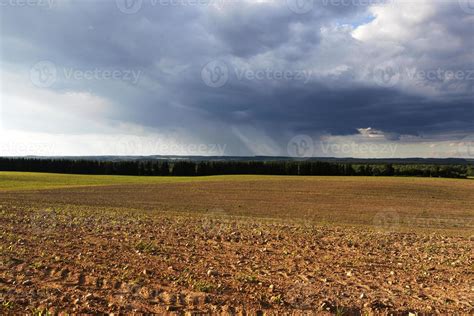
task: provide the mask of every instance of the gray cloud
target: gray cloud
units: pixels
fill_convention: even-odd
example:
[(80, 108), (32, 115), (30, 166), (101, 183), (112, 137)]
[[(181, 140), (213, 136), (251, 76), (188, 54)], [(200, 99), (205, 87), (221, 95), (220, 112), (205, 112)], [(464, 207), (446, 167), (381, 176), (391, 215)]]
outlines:
[[(34, 132), (88, 134), (93, 126), (94, 133), (116, 133), (116, 126), (129, 125), (163, 134), (178, 132), (186, 140), (228, 144), (226, 154), (285, 154), (287, 141), (295, 135), (306, 134), (316, 139), (324, 135), (357, 136), (359, 129), (371, 127), (384, 132), (388, 140), (396, 140), (405, 135), (432, 140), (462, 139), (474, 132), (473, 88), (474, 84), (473, 14), (465, 11), (457, 3), (417, 1), (411, 4), (416, 10), (401, 1), (389, 4), (364, 5), (357, 2), (315, 1), (313, 8), (302, 14), (295, 13), (291, 1), (244, 1), (201, 3), (186, 1), (170, 3), (143, 0), (140, 10), (134, 14), (124, 14), (115, 1), (54, 1), (52, 6), (17, 6), (10, 0), (1, 7), (1, 76), (9, 81), (2, 87), (5, 96), (3, 120), (5, 128)], [(35, 104), (35, 99), (20, 102), (18, 96), (33, 95), (30, 75), (32, 66), (43, 59), (52, 62), (56, 72), (54, 84), (42, 88), (41, 103)], [(100, 112), (79, 106), (80, 100), (100, 105)], [(140, 73), (137, 82), (123, 79), (126, 71)], [(223, 73), (212, 67), (209, 74), (203, 67), (213, 61), (221, 66)], [(119, 71), (123, 76), (112, 79), (103, 74), (104, 70)], [(217, 86), (208, 85), (209, 76), (224, 76)], [(35, 120), (41, 110), (47, 108), (50, 114)], [(84, 73), (100, 71), (88, 79), (83, 79)], [(78, 71), (80, 78), (67, 76), (70, 71)], [(93, 125), (83, 125), (93, 120)]]

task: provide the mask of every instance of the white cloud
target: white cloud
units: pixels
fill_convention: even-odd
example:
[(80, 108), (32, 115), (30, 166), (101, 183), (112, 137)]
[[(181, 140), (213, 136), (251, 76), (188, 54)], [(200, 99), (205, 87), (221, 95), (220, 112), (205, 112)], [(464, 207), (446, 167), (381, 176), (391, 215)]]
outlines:
[[(367, 24), (357, 27), (353, 32), (353, 36), (357, 39), (364, 42), (385, 42), (402, 43), (406, 41), (415, 41), (431, 34), (425, 34), (421, 38), (419, 32), (421, 31), (420, 27), (425, 27), (422, 25), (428, 21), (432, 23), (433, 21), (429, 21), (436, 11), (436, 4), (431, 0), (418, 0), (414, 1), (398, 0), (394, 0), (386, 3), (372, 6), (369, 10), (375, 18)], [(428, 24), (426, 27), (430, 27)]]
[(383, 131), (375, 129), (373, 129), (370, 127), (366, 128), (359, 128), (357, 129), (362, 136), (370, 138), (385, 138)]
[(0, 73), (3, 83), (0, 89), (2, 96), (2, 119), (4, 127), (11, 127), (28, 131), (42, 131), (49, 130), (63, 133), (67, 132), (88, 131), (103, 128), (96, 122), (113, 110), (113, 106), (107, 99), (82, 91), (65, 91), (63, 92), (45, 89), (37, 88), (29, 81), (24, 79), (28, 73), (13, 74), (4, 72)]

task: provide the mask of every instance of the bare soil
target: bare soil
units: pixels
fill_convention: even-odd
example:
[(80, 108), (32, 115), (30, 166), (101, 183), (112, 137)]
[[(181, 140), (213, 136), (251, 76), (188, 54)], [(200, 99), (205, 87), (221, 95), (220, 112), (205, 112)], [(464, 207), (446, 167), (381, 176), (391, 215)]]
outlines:
[(474, 192), (471, 181), (394, 181), (369, 179), (363, 188), (358, 180), (316, 179), (309, 180), (214, 182), (92, 187), (0, 193), (0, 313), (75, 313), (266, 314), (328, 314), (347, 315), (372, 314), (470, 314), (474, 313), (474, 265), (472, 228)]

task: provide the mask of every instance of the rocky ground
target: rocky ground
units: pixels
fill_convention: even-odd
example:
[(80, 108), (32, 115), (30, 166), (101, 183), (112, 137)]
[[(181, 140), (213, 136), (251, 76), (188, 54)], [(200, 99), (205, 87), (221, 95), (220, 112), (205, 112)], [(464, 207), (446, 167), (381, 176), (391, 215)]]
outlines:
[(23, 207), (4, 204), (0, 211), (0, 313), (116, 313), (206, 313), (239, 314), (324, 313), (342, 315), (432, 313), (453, 314), (474, 314), (473, 237), (432, 232), (415, 233), (328, 224), (304, 224), (290, 221), (222, 216), (218, 213), (193, 215), (183, 213), (135, 211), (125, 209), (92, 207)]

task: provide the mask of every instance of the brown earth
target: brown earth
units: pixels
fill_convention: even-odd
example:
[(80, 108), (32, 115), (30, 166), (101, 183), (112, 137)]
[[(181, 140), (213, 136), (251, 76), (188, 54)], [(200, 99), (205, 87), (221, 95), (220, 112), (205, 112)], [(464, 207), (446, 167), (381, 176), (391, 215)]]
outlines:
[(78, 313), (208, 313), (238, 314), (325, 313), (338, 315), (432, 313), (474, 313), (473, 217), (474, 182), (466, 180), (368, 178), (367, 179), (316, 178), (234, 181), (91, 187), (0, 193), (0, 289), (1, 313), (38, 313), (42, 311)]

